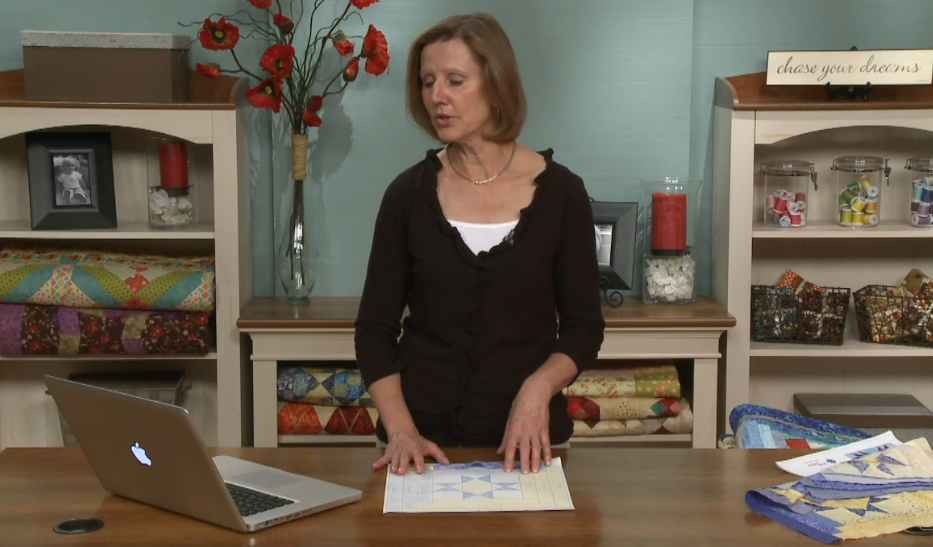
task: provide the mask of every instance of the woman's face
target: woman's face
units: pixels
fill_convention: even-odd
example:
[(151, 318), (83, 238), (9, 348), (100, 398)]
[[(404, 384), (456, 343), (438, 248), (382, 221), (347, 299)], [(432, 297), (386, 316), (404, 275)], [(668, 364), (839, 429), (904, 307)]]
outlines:
[(483, 73), (467, 45), (460, 39), (438, 42), (425, 46), (421, 54), (422, 101), (431, 117), (433, 126), (443, 142), (460, 142), (481, 138), (484, 132), (484, 127), (490, 120), (491, 109), (485, 95)]

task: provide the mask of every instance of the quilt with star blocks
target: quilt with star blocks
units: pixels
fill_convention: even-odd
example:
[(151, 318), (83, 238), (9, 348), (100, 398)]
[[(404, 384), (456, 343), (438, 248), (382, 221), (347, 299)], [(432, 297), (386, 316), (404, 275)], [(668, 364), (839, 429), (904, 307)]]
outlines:
[(891, 447), (882, 451), (864, 454), (848, 462), (837, 464), (826, 470), (796, 481), (749, 491), (746, 495), (746, 502), (752, 510), (824, 543), (835, 543), (843, 540), (873, 537), (900, 532), (908, 528), (933, 526), (933, 453), (926, 439), (918, 438), (898, 446)]

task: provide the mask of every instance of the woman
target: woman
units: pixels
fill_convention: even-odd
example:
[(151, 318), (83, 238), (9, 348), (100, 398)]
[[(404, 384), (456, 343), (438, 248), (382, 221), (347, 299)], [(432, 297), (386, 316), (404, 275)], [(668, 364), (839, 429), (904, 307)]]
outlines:
[(491, 15), (478, 14), (446, 18), (419, 36), (411, 47), (406, 85), (408, 113), (430, 136), (447, 145), (400, 174), (387, 188), (377, 216), (368, 269), (356, 325), (356, 355), (363, 379), (379, 412), (376, 436), (387, 445), (384, 456), (373, 465), (404, 475), (411, 461), (420, 474), (426, 455), (449, 464), (440, 446), (497, 446), (507, 471), (512, 471), (518, 449), (522, 473), (538, 472), (541, 464), (550, 465), (550, 446), (567, 442), (573, 430), (562, 389), (595, 359), (603, 337), (592, 211), (582, 179), (552, 159), (552, 150), (539, 153), (517, 142), (526, 114), (526, 102), (515, 56), (505, 32)]

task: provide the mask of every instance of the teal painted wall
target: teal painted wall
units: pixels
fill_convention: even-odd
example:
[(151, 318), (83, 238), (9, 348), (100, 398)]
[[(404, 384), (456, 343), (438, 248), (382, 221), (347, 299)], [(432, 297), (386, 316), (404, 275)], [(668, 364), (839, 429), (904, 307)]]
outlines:
[[(404, 67), (409, 43), (419, 31), (446, 15), (467, 11), (486, 10), (499, 18), (512, 38), (521, 65), (531, 110), (522, 140), (533, 148), (554, 148), (556, 158), (583, 177), (593, 198), (608, 201), (641, 200), (640, 179), (673, 175), (703, 179), (706, 186), (698, 222), (699, 293), (708, 294), (711, 216), (711, 121), (713, 78), (763, 70), (768, 48), (933, 48), (933, 36), (925, 26), (933, 17), (933, 4), (926, 0), (676, 0), (653, 2), (645, 0), (383, 0), (362, 12), (366, 24), (373, 23), (386, 33), (392, 58), (390, 73), (376, 78), (364, 73), (340, 96), (329, 97), (322, 114), (325, 125), (312, 133), (311, 172), (307, 202), (312, 229), (319, 249), (317, 295), (356, 295), (361, 291), (375, 214), (384, 189), (396, 174), (421, 158), (432, 143), (406, 119), (403, 100)], [(194, 29), (181, 29), (177, 23), (201, 20), (211, 12), (228, 13), (249, 7), (245, 0), (0, 0), (0, 71), (23, 66), (17, 33), (25, 29), (183, 32), (194, 36)], [(278, 293), (273, 267), (274, 229), (288, 191), (287, 129), (269, 112), (252, 111), (250, 144), (254, 238), (254, 295), (265, 296)], [(237, 48), (243, 63), (254, 68), (265, 46), (255, 40)], [(229, 55), (208, 53), (195, 46), (192, 55), (194, 62), (209, 60), (230, 64)], [(357, 19), (346, 28), (356, 35), (365, 31)], [(321, 14), (334, 14), (336, 0), (329, 0)]]

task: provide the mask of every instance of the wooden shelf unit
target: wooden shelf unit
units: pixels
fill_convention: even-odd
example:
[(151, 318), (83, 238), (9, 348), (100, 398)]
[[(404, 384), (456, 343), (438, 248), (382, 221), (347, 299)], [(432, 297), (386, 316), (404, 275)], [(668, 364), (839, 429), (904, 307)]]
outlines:
[[(29, 100), (25, 97), (23, 70), (0, 71), (0, 192), (0, 243), (14, 241), (29, 245), (55, 245), (164, 253), (209, 252), (215, 257), (216, 283), (215, 301), (216, 349), (204, 356), (160, 355), (0, 357), (0, 449), (15, 446), (54, 446), (61, 441), (57, 410), (45, 391), (42, 374), (123, 370), (182, 367), (192, 385), (185, 403), (209, 445), (238, 446), (249, 443), (250, 423), (243, 405), (243, 377), (247, 370), (241, 358), (241, 336), (234, 322), (252, 290), (248, 133), (248, 105), (245, 101), (243, 79), (227, 76), (213, 79), (189, 72), (190, 101), (179, 103), (70, 102)], [(69, 131), (107, 131), (111, 132), (118, 227), (110, 230), (31, 231), (24, 133), (44, 130)], [(198, 224), (182, 230), (153, 230), (148, 227), (146, 141), (152, 135), (169, 135), (193, 143), (196, 170), (191, 175), (199, 195)]]
[[(716, 418), (719, 409), (717, 391), (721, 335), (736, 323), (722, 307), (707, 299), (701, 299), (691, 306), (650, 306), (628, 296), (621, 307), (603, 307), (606, 324), (605, 338), (598, 357), (602, 360), (688, 360), (693, 362), (693, 392), (684, 394), (691, 400), (694, 417), (693, 433), (685, 435), (656, 434), (627, 437), (573, 437), (570, 443), (657, 443), (663, 445), (685, 443), (700, 448), (714, 448), (717, 439)], [(353, 335), (359, 297), (316, 297), (307, 305), (290, 305), (278, 298), (254, 298), (247, 303), (237, 323), (241, 330), (252, 338), (253, 382), (252, 380), (254, 446), (275, 446), (293, 444), (310, 444), (375, 443), (374, 436), (312, 435), (279, 435), (277, 428), (277, 375), (279, 361), (355, 361)]]
[[(874, 87), (868, 101), (828, 100), (825, 90), (809, 87), (766, 87), (764, 72), (716, 79), (714, 118), (713, 198), (713, 297), (737, 319), (736, 328), (728, 332), (724, 346), (726, 428), (730, 410), (740, 403), (753, 403), (793, 411), (793, 393), (806, 391), (837, 392), (911, 392), (927, 406), (933, 405), (933, 375), (928, 365), (933, 349), (859, 342), (852, 298), (842, 346), (761, 343), (751, 341), (751, 285), (775, 285), (784, 271), (790, 268), (816, 285), (849, 288), (853, 293), (868, 284), (897, 285), (913, 267), (933, 273), (933, 230), (908, 225), (911, 173), (904, 169), (907, 157), (933, 155), (933, 89), (929, 86)], [(847, 155), (872, 155), (889, 159), (890, 181), (881, 185), (880, 223), (877, 227), (853, 228), (837, 226), (833, 220), (838, 197), (836, 171), (831, 170), (833, 158)], [(764, 223), (764, 186), (759, 171), (762, 163), (780, 160), (812, 161), (817, 173), (816, 185), (809, 183), (807, 226), (782, 230)]]

